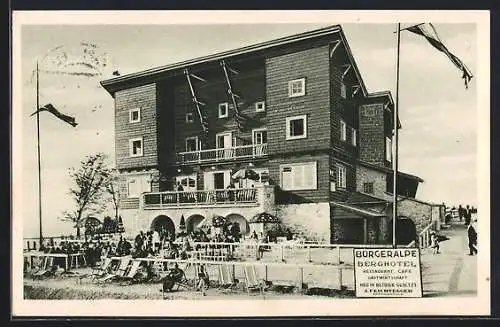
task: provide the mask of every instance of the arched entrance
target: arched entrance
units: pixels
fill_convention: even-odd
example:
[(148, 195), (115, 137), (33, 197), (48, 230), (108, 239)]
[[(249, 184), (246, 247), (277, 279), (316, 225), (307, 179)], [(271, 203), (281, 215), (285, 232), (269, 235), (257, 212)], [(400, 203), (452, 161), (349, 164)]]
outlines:
[(186, 228), (188, 233), (192, 233), (201, 222), (204, 218), (202, 215), (196, 214), (189, 217), (188, 218), (186, 222)]
[(163, 233), (167, 233), (175, 237), (175, 226), (172, 220), (168, 217), (164, 215), (159, 215), (161, 216), (158, 216), (152, 221), (151, 226), (151, 230), (155, 231), (156, 230), (161, 236), (162, 234)]
[[(396, 245), (407, 245), (413, 241), (417, 239), (416, 227), (412, 219), (408, 217), (403, 216), (399, 216), (396, 222)], [(389, 224), (390, 230), (389, 234), (390, 236), (390, 240), (392, 243), (392, 219)]]
[(242, 215), (236, 214), (230, 214), (226, 216), (227, 221), (230, 222), (237, 222), (239, 225), (241, 234), (244, 235), (248, 234), (250, 230), (248, 222)]

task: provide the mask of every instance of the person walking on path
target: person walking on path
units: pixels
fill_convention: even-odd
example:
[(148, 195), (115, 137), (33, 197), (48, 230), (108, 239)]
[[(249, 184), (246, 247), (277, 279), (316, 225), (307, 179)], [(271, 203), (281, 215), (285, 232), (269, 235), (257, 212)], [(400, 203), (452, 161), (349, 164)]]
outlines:
[(465, 222), (465, 226), (470, 225), (471, 221), (471, 210), (469, 206), (468, 204), (464, 210), (464, 216)]
[(477, 233), (474, 226), (471, 224), (469, 224), (467, 230), (468, 237), (469, 255), (473, 255), (478, 253), (476, 246), (477, 244)]
[(433, 254), (438, 254), (440, 253), (439, 250), (440, 247), (438, 238), (435, 232), (433, 230), (431, 233), (431, 242), (430, 247), (433, 251), (432, 250)]

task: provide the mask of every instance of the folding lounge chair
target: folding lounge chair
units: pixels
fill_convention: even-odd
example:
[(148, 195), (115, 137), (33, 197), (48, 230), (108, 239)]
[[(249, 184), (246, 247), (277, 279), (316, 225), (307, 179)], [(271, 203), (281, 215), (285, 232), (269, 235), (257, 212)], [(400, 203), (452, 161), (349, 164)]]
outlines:
[(131, 264), (126, 270), (123, 276), (118, 278), (124, 281), (132, 281), (137, 273), (139, 266), (140, 268), (141, 262), (140, 260), (133, 260)]
[(244, 267), (245, 279), (245, 285), (248, 293), (250, 293), (250, 290), (257, 289), (259, 289), (260, 292), (263, 296), (263, 291), (264, 285), (263, 281), (258, 280), (257, 277), (255, 266), (251, 265), (249, 265)]
[(100, 278), (105, 276), (108, 272), (111, 266), (112, 260), (111, 258), (104, 258), (101, 265), (92, 268), (92, 270), (91, 275), (92, 279)]
[(52, 257), (45, 257), (42, 262), (38, 270), (32, 275), (34, 279), (49, 275), (52, 269), (54, 258)]
[(237, 285), (238, 281), (234, 279), (229, 267), (229, 265), (219, 265), (218, 268), (219, 285), (219, 289), (231, 289)]
[(123, 276), (129, 265), (131, 260), (131, 258), (122, 258), (120, 262), (119, 266), (117, 270), (111, 273), (109, 273), (102, 277), (96, 280), (99, 282), (103, 282), (114, 279), (118, 277), (123, 277)]

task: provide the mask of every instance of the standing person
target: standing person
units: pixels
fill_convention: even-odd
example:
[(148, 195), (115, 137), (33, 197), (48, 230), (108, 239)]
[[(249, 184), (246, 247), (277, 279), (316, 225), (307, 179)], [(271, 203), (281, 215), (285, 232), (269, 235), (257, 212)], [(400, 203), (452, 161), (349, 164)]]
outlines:
[(159, 252), (160, 248), (160, 236), (158, 232), (159, 231), (154, 230), (152, 234), (152, 237), (153, 249), (156, 254)]
[(440, 253), (439, 250), (440, 247), (438, 238), (435, 232), (433, 230), (431, 233), (431, 241), (430, 248), (434, 249), (433, 250), (433, 254), (438, 254)]
[(468, 237), (469, 255), (473, 255), (478, 253), (476, 246), (477, 244), (477, 233), (473, 224), (469, 224), (467, 230)]
[(464, 209), (461, 204), (460, 204), (458, 208), (459, 219), (460, 221), (461, 222), (464, 217)]
[(464, 210), (464, 213), (465, 225), (470, 225), (471, 221), (471, 210), (468, 204)]

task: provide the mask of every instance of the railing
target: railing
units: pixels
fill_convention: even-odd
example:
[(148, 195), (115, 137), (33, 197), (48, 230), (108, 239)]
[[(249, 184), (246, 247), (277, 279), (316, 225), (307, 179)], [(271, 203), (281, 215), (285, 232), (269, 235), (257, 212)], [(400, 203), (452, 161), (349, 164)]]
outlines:
[(338, 265), (342, 263), (353, 264), (353, 248), (374, 248), (391, 247), (391, 245), (377, 244), (323, 244), (319, 243), (313, 244), (294, 241), (288, 241), (280, 243), (262, 243), (254, 241), (244, 241), (237, 243), (211, 242), (192, 242), (193, 251), (189, 255), (194, 258), (211, 261), (224, 261), (233, 260), (254, 261), (258, 260), (266, 262), (310, 263), (328, 265)]
[(211, 149), (177, 153), (176, 161), (178, 164), (191, 163), (196, 163), (215, 162), (232, 160), (242, 158), (255, 158), (262, 157), (267, 155), (267, 144), (253, 144), (249, 145), (239, 146), (225, 148)]
[(174, 191), (150, 193), (143, 194), (143, 207), (148, 208), (157, 208), (177, 206), (204, 205), (229, 204), (247, 204), (258, 203), (258, 195), (257, 197), (258, 188), (242, 188), (238, 189), (220, 189), (208, 190), (186, 191)]
[[(422, 249), (429, 247), (431, 243), (431, 239), (430, 235), (433, 230), (434, 230), (436, 222), (434, 221), (433, 221), (420, 232), (417, 238), (418, 242), (418, 246), (421, 250)], [(415, 241), (413, 241), (406, 247), (415, 247)]]

